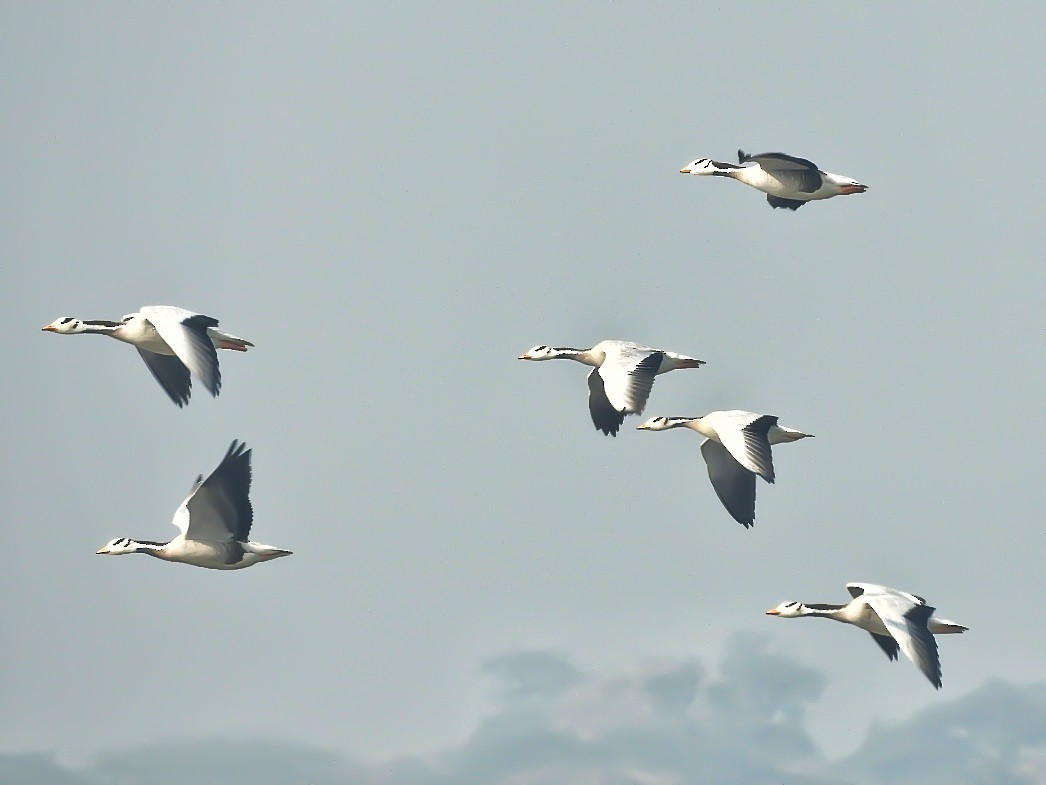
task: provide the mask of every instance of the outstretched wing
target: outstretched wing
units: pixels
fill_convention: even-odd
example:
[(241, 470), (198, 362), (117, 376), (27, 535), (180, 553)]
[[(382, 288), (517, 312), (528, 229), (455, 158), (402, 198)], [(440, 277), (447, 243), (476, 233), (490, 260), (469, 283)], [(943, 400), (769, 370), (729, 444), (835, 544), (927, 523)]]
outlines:
[(738, 154), (739, 163), (755, 162), (765, 169), (779, 171), (809, 171), (818, 172), (820, 168), (812, 161), (778, 152), (772, 152), (750, 155), (739, 149)]
[(864, 600), (879, 617), (903, 652), (924, 674), (938, 690), (942, 685), (941, 672), (938, 650), (935, 638), (928, 628), (927, 623), (936, 608), (920, 603), (913, 603), (901, 593), (865, 593)]
[(137, 350), (153, 376), (175, 404), (181, 407), (188, 403), (191, 392), (190, 371), (178, 357), (171, 355), (163, 355), (139, 348)]
[(251, 450), (244, 444), (234, 440), (218, 467), (202, 482), (198, 479), (185, 500), (176, 512), (172, 522), (180, 529), (186, 538), (210, 542), (247, 541), (253, 520), (253, 511), (249, 496), (251, 480)]
[(658, 371), (664, 358), (664, 352), (655, 350), (639, 351), (607, 351), (604, 361), (598, 370), (603, 380), (606, 395), (612, 406), (620, 412), (639, 414), (644, 409)]
[(606, 435), (616, 436), (626, 414), (617, 410), (608, 399), (605, 390), (603, 379), (599, 372), (599, 368), (593, 368), (588, 376), (590, 414), (595, 427)]
[(748, 528), (754, 525), (756, 493), (756, 475), (738, 463), (725, 447), (712, 439), (706, 439), (701, 446), (701, 451), (706, 463), (711, 484), (721, 502), (732, 517), (739, 523)]
[(218, 326), (218, 321), (214, 318), (171, 306), (149, 306), (139, 309), (139, 313), (152, 324), (160, 336), (183, 363), (201, 382), (212, 395), (217, 396), (222, 386), (216, 349), (207, 332), (208, 328)]
[(701, 419), (713, 427), (723, 445), (742, 466), (764, 478), (768, 482), (773, 483), (775, 478), (771, 448), (768, 436), (770, 428), (776, 424), (779, 419), (775, 416), (735, 410), (710, 413)]

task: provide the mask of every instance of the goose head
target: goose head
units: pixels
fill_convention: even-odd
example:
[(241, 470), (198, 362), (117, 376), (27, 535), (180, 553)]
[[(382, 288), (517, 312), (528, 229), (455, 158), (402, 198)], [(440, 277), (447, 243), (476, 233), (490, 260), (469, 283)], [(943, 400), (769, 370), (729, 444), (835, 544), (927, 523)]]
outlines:
[(766, 615), (777, 616), (784, 618), (791, 618), (803, 616), (803, 606), (800, 602), (791, 601), (782, 603), (774, 608), (765, 612)]
[(683, 417), (675, 417), (655, 416), (638, 425), (636, 430), (642, 430), (659, 431), (679, 427), (683, 427), (697, 418)]
[(66, 334), (72, 334), (86, 332), (85, 327), (81, 321), (72, 317), (62, 317), (41, 328), (44, 331)]
[(845, 195), (863, 193), (868, 190), (867, 186), (851, 178), (838, 175), (829, 175), (828, 178), (838, 189), (840, 194)]
[(720, 170), (716, 163), (710, 159), (706, 158), (701, 158), (693, 161), (685, 166), (680, 168), (679, 172), (683, 174), (702, 175), (711, 175)]
[(129, 538), (118, 538), (110, 541), (96, 551), (96, 555), (122, 555), (137, 552), (137, 546), (135, 542)]
[(551, 359), (556, 356), (556, 352), (553, 348), (546, 345), (538, 345), (519, 355), (517, 359), (537, 361)]

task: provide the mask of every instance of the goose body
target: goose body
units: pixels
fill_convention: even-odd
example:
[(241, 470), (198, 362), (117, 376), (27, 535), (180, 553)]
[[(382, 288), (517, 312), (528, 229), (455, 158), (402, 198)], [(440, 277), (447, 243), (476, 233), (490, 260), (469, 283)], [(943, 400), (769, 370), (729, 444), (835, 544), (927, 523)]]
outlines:
[(59, 318), (41, 329), (60, 334), (102, 334), (135, 346), (151, 373), (173, 402), (180, 407), (188, 403), (191, 392), (191, 376), (195, 376), (213, 396), (218, 396), (221, 386), (221, 378), (216, 348), (243, 352), (254, 344), (219, 330), (217, 319), (173, 306), (145, 306), (137, 312), (123, 317), (119, 322), (103, 320), (81, 320), (70, 317)]
[(233, 441), (219, 466), (205, 479), (199, 476), (185, 499), (176, 511), (172, 522), (182, 533), (167, 543), (119, 538), (110, 541), (95, 553), (102, 555), (123, 555), (133, 553), (143, 553), (163, 560), (218, 570), (235, 570), (291, 554), (290, 551), (251, 541), (249, 535), (253, 520), (253, 511), (249, 496), (251, 480), (251, 450), (238, 441)]
[(771, 483), (775, 481), (771, 445), (799, 440), (813, 435), (778, 425), (778, 417), (738, 410), (712, 412), (702, 417), (654, 417), (637, 426), (638, 430), (660, 431), (680, 427), (691, 429), (706, 437), (700, 448), (707, 466), (710, 481), (721, 502), (733, 518), (748, 529), (755, 523), (756, 475)]
[(863, 193), (867, 190), (866, 186), (851, 178), (822, 171), (811, 161), (776, 152), (750, 155), (738, 149), (738, 164), (720, 162), (705, 158), (696, 159), (679, 170), (683, 174), (729, 177), (764, 192), (771, 207), (797, 210), (809, 201), (821, 200), (840, 195)]
[(595, 428), (606, 435), (616, 436), (626, 415), (642, 413), (656, 376), (674, 370), (684, 368), (699, 368), (705, 362), (688, 356), (627, 341), (605, 340), (588, 349), (578, 349), (566, 347), (535, 346), (519, 356), (520, 360), (541, 361), (555, 359), (570, 359), (592, 367), (588, 377), (590, 415)]
[(846, 587), (853, 599), (848, 604), (805, 604), (797, 602), (785, 602), (765, 613), (783, 618), (816, 617), (828, 618), (853, 625), (867, 631), (892, 662), (898, 658), (898, 648), (916, 665), (936, 688), (942, 687), (941, 668), (935, 635), (964, 633), (968, 627), (934, 616), (935, 608), (930, 606), (921, 597), (880, 585), (868, 583), (847, 583)]

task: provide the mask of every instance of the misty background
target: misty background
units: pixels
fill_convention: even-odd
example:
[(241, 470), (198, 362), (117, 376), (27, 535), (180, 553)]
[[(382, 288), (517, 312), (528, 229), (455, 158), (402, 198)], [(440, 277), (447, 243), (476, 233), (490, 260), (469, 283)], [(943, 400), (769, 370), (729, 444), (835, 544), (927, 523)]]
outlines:
[[(371, 5), (4, 3), (1, 328), (7, 406), (0, 563), (5, 658), (0, 674), (0, 780), (23, 783), (254, 782), (857, 782), (1046, 782), (1046, 637), (1036, 628), (1046, 546), (1042, 481), (1043, 193), (1037, 171), (1044, 119), (1041, 5), (770, 6), (753, 4)], [(694, 433), (638, 434), (630, 417), (616, 440), (598, 435), (587, 417), (585, 367), (514, 360), (535, 343), (585, 347), (605, 338), (629, 339), (703, 358), (708, 366), (659, 378), (644, 415), (693, 415), (730, 407), (770, 413), (818, 438), (775, 450), (776, 486), (760, 483), (755, 529), (734, 524), (710, 489)], [(212, 470), (234, 437), (254, 448), (254, 539), (296, 551), (294, 557), (233, 574), (92, 554), (110, 538), (170, 539), (170, 518), (196, 475)], [(187, 409), (174, 408), (130, 347), (100, 338), (39, 333), (55, 317), (117, 318), (147, 304), (174, 304), (211, 315), (257, 348), (221, 357), (224, 389), (216, 400), (197, 387)], [(891, 664), (863, 633), (836, 624), (769, 620), (762, 612), (782, 601), (843, 602), (847, 580), (877, 582), (920, 594), (971, 632), (940, 640), (945, 687), (937, 693), (907, 660)], [(750, 187), (676, 172), (697, 156), (730, 160), (737, 149), (785, 151), (870, 185), (868, 193), (776, 212)]]

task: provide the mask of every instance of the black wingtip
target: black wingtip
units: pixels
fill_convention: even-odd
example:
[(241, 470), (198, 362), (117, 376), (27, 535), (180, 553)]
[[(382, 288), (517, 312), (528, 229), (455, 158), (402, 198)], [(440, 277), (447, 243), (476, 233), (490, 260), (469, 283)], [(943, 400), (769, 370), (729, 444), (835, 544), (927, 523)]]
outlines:
[(747, 155), (740, 147), (737, 151), (738, 161), (740, 163), (745, 163), (748, 159)]
[(223, 460), (231, 458), (237, 458), (250, 453), (251, 451), (244, 442), (234, 438), (229, 447)]

